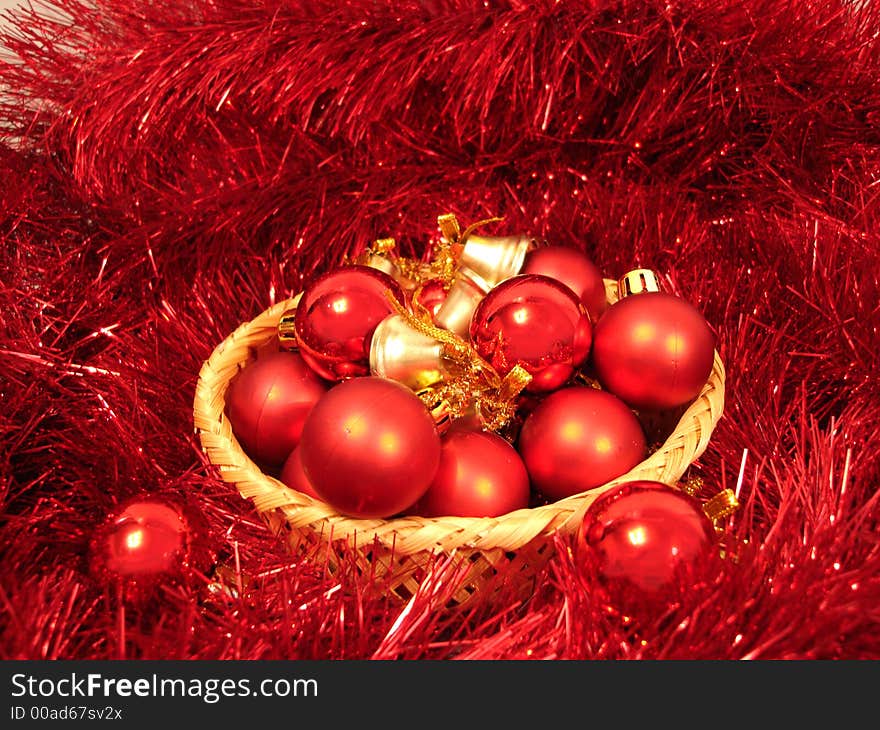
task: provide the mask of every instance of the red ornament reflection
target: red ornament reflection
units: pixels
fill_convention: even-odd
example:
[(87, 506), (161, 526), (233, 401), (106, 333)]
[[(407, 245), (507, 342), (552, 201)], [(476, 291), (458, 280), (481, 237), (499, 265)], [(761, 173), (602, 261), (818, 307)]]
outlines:
[(588, 509), (577, 535), (577, 554), (579, 562), (589, 571), (594, 571), (602, 580), (618, 589), (635, 588), (647, 594), (654, 593), (672, 584), (678, 570), (685, 568), (708, 553), (716, 542), (714, 528), (696, 500), (662, 483), (650, 481), (634, 481), (622, 485), (599, 497)]
[(180, 512), (165, 503), (144, 500), (133, 502), (112, 518), (100, 529), (95, 548), (98, 568), (112, 577), (131, 580), (149, 578), (178, 573), (188, 560), (189, 527)]
[(446, 300), (447, 296), (447, 290), (445, 284), (440, 280), (430, 280), (420, 287), (414, 298), (416, 303), (422, 307), (434, 318)]
[(479, 353), (501, 374), (505, 374), (518, 364), (533, 376), (526, 389), (532, 392), (548, 392), (561, 387), (589, 355), (592, 336), (590, 318), (580, 301), (568, 287), (546, 276), (534, 275), (520, 275), (504, 281), (489, 292), (474, 312), (470, 327), (471, 340)]
[(315, 372), (329, 380), (337, 380), (369, 374), (370, 339), (374, 329), (383, 319), (394, 311), (387, 297), (389, 291), (401, 305), (405, 304), (405, 297), (399, 284), (387, 274), (373, 268), (358, 265), (342, 267), (326, 274), (305, 289), (298, 305), (294, 326), (301, 355)]

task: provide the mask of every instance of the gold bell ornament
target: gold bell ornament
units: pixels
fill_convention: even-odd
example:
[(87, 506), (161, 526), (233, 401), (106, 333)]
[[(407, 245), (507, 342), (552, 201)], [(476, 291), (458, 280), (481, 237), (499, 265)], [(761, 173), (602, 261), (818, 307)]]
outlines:
[(489, 291), (498, 284), (518, 274), (521, 270), (528, 253), (539, 245), (532, 237), (524, 235), (500, 236), (488, 236), (476, 235), (472, 232), (478, 227), (502, 219), (494, 218), (474, 223), (462, 232), (454, 215), (448, 214), (438, 217), (438, 223), (447, 245), (455, 254), (456, 266), (446, 299), (433, 319), (438, 325), (462, 337), (467, 337), (472, 315), (478, 304)]

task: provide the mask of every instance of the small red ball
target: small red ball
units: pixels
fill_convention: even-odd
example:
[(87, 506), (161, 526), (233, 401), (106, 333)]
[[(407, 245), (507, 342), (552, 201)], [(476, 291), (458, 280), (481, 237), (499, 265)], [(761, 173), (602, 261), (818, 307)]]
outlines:
[(714, 528), (696, 500), (662, 483), (650, 481), (636, 481), (623, 484), (600, 496), (588, 509), (577, 535), (577, 560), (604, 581), (620, 589), (634, 588), (647, 594), (656, 593), (672, 583), (677, 571), (692, 564), (710, 551), (715, 542)]
[(444, 437), (439, 467), (432, 483), (412, 512), (424, 516), (496, 517), (528, 506), (530, 491), (528, 474), (518, 453), (506, 440), (494, 433), (461, 429), (452, 430)]
[(578, 250), (561, 246), (549, 246), (535, 249), (527, 255), (521, 273), (545, 275), (558, 281), (569, 287), (580, 299), (590, 316), (592, 322), (596, 323), (607, 307), (606, 288), (601, 272), (587, 256)]
[(169, 580), (180, 576), (188, 566), (190, 551), (190, 528), (180, 511), (166, 503), (152, 500), (138, 500), (130, 503), (108, 519), (97, 531), (92, 549), (95, 568), (98, 573), (115, 581), (121, 581), (130, 586), (151, 586), (160, 580)]
[(526, 389), (532, 392), (549, 392), (563, 385), (588, 356), (592, 337), (590, 318), (579, 299), (568, 287), (549, 277), (537, 275), (520, 275), (507, 280), (492, 289), (478, 305), (471, 320), (470, 337), (477, 351), (501, 374), (507, 374), (517, 363), (533, 376)]
[(696, 398), (710, 376), (714, 361), (715, 338), (702, 314), (693, 305), (678, 297), (664, 292), (650, 292), (625, 297), (610, 307), (598, 322), (594, 331), (593, 358), (596, 374), (602, 386), (619, 397), (633, 408), (641, 410), (663, 410), (678, 407)]
[(558, 391), (545, 398), (525, 420), (519, 436), (518, 446), (534, 487), (550, 499), (557, 500), (600, 486), (626, 473), (646, 457), (647, 445), (641, 425), (632, 411), (620, 400), (609, 393), (592, 388), (575, 386)]
[(292, 452), (285, 462), (281, 471), (280, 477), (280, 481), (290, 488), (312, 497), (321, 499), (303, 471), (300, 449), (298, 445)]
[(355, 517), (370, 518), (385, 518), (401, 512), (412, 505), (425, 493), (435, 474), (440, 460), (441, 442), (432, 417), (420, 399), (409, 389), (397, 382), (379, 377), (362, 377), (346, 381), (328, 391), (311, 412), (304, 426), (299, 450), (304, 473), (320, 497), (341, 512)]
[(255, 461), (274, 466), (281, 465), (298, 443), (306, 417), (314, 405), (326, 392), (326, 385), (319, 379), (298, 354), (291, 352), (274, 352), (263, 356), (245, 366), (230, 384), (226, 398), (227, 413), (234, 433), (245, 451)]
[(369, 356), (372, 334), (378, 324), (394, 311), (387, 297), (389, 291), (400, 304), (405, 304), (405, 297), (399, 283), (383, 272), (367, 266), (353, 265), (333, 270), (320, 278), (304, 290), (295, 315), (294, 327), (301, 354), (312, 369), (324, 378), (335, 381), (369, 374)]
[(426, 309), (433, 319), (446, 300), (447, 296), (447, 290), (443, 281), (435, 279), (427, 282), (421, 287), (415, 299), (417, 303)]

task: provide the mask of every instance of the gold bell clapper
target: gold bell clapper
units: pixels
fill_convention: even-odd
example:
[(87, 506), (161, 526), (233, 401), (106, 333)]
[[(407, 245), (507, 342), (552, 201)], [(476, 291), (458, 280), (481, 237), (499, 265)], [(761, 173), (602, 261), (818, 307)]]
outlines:
[(454, 364), (444, 355), (445, 345), (437, 339), (416, 330), (399, 314), (391, 314), (379, 323), (372, 336), (370, 352), (370, 369), (373, 374), (395, 380), (417, 391), (454, 375), (455, 371)]

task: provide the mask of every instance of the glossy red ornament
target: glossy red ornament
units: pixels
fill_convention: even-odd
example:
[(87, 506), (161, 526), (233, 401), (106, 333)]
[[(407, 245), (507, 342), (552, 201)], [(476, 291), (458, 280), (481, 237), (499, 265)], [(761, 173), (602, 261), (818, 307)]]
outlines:
[(327, 390), (327, 386), (308, 366), (297, 353), (280, 351), (266, 354), (246, 365), (231, 383), (226, 396), (226, 410), (235, 435), (248, 455), (257, 462), (279, 467), (298, 443), (306, 417), (315, 404)]
[(600, 496), (588, 509), (577, 535), (577, 560), (589, 571), (593, 571), (604, 581), (620, 589), (634, 588), (646, 594), (655, 593), (672, 584), (677, 573), (709, 553), (716, 543), (714, 527), (695, 499), (663, 483), (651, 481), (633, 481), (619, 486)]
[(526, 418), (519, 435), (518, 448), (529, 473), (533, 487), (552, 500), (558, 500), (602, 485), (624, 474), (643, 460), (647, 454), (646, 440), (640, 424), (633, 412), (620, 400), (609, 393), (588, 387), (575, 386), (563, 389), (547, 396)]
[(663, 410), (680, 406), (696, 398), (710, 376), (714, 360), (715, 338), (702, 314), (692, 305), (679, 297), (663, 292), (647, 292), (624, 297), (607, 310), (595, 327), (592, 358), (597, 377), (604, 388), (618, 396), (633, 408), (640, 410)]
[(453, 428), (444, 436), (439, 466), (430, 487), (412, 511), (416, 515), (429, 516), (496, 517), (528, 506), (530, 491), (529, 476), (519, 455), (506, 440), (494, 433), (458, 428)]
[(297, 308), (294, 326), (301, 355), (315, 372), (327, 379), (335, 381), (369, 374), (369, 354), (372, 334), (378, 323), (394, 311), (387, 297), (390, 292), (401, 305), (406, 302), (400, 284), (384, 272), (367, 266), (353, 265), (339, 268), (327, 273), (305, 289)]
[(522, 270), (522, 274), (538, 274), (550, 277), (566, 285), (578, 296), (595, 324), (607, 307), (606, 288), (601, 272), (595, 264), (583, 253), (575, 249), (561, 246), (547, 246), (536, 249), (527, 255)]
[(549, 277), (538, 275), (519, 275), (503, 282), (491, 290), (477, 307), (470, 324), (470, 338), (478, 352), (503, 376), (519, 363), (534, 377), (527, 387), (530, 392), (548, 392), (561, 387), (589, 355), (592, 330), (589, 316), (579, 299), (568, 287)]
[(282, 468), (279, 479), (287, 486), (295, 490), (315, 498), (321, 499), (303, 471), (300, 449), (298, 445), (292, 452), (285, 462)]
[(190, 525), (180, 509), (164, 501), (145, 499), (130, 502), (108, 518), (96, 531), (91, 544), (93, 570), (100, 578), (124, 586), (127, 599), (149, 595), (160, 583), (170, 583), (186, 578), (190, 568), (194, 535)]
[(424, 494), (435, 475), (440, 458), (441, 442), (432, 417), (420, 399), (409, 389), (398, 382), (378, 377), (362, 377), (346, 381), (328, 391), (315, 407), (305, 423), (299, 449), (304, 473), (320, 497), (340, 511), (353, 517), (384, 518), (399, 513), (411, 506)]
[(447, 296), (447, 290), (445, 284), (440, 280), (435, 279), (429, 281), (422, 285), (414, 297), (414, 301), (426, 310), (434, 318), (446, 300)]

